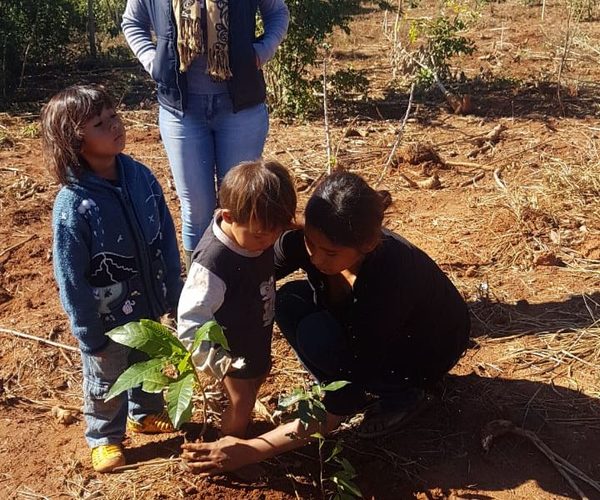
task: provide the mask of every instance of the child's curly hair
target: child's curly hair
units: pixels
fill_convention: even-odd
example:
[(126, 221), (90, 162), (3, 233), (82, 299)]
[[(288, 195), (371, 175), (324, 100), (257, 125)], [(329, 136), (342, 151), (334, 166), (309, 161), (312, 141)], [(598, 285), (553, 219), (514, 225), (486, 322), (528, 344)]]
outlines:
[(87, 164), (80, 155), (81, 148), (83, 141), (83, 129), (87, 121), (100, 114), (104, 108), (114, 109), (113, 101), (104, 88), (97, 85), (76, 85), (67, 88), (54, 95), (44, 107), (41, 116), (42, 147), (46, 165), (53, 176), (60, 184), (68, 184), (70, 175), (79, 177), (83, 171), (88, 169)]
[(233, 220), (240, 224), (257, 223), (264, 230), (273, 230), (287, 228), (295, 218), (297, 199), (292, 179), (287, 169), (277, 162), (260, 159), (256, 161), (243, 162), (230, 170), (224, 177), (219, 190), (219, 208), (230, 210)]

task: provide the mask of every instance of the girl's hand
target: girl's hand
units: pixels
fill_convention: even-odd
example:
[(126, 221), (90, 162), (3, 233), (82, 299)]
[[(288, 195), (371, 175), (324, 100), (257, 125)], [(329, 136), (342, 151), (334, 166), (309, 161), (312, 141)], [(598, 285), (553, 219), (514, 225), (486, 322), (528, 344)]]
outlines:
[(257, 450), (250, 445), (248, 441), (231, 436), (226, 436), (215, 442), (205, 443), (198, 442), (192, 443), (185, 443), (181, 446), (183, 451), (181, 456), (184, 460), (191, 472), (209, 475), (218, 474), (235, 470), (243, 466), (260, 461), (257, 455)]

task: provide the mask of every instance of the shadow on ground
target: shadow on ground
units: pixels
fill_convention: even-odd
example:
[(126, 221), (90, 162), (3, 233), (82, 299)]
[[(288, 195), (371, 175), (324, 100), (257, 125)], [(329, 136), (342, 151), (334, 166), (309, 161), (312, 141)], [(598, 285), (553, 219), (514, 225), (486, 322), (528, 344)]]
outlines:
[[(425, 491), (426, 498), (496, 498), (496, 493), (505, 492), (532, 481), (550, 495), (574, 496), (574, 492), (566, 481), (529, 439), (511, 433), (494, 439), (490, 451), (485, 452), (482, 447), (482, 431), (489, 422), (500, 419), (511, 421), (518, 427), (532, 431), (552, 450), (593, 479), (600, 479), (600, 465), (597, 459), (597, 451), (600, 446), (600, 432), (590, 432), (590, 428), (600, 428), (600, 405), (597, 399), (569, 389), (532, 381), (482, 377), (471, 373), (465, 376), (449, 375), (439, 388), (435, 404), (400, 431), (380, 439), (360, 440), (351, 429), (343, 431), (325, 445), (324, 455), (330, 454), (335, 438), (342, 437), (344, 445), (343, 454), (358, 471), (357, 481), (365, 498), (387, 499), (410, 498)], [(313, 444), (264, 463), (265, 475), (259, 480), (246, 482), (232, 475), (214, 477), (209, 482), (237, 490), (275, 490), (297, 498), (319, 498), (319, 458), (317, 446)], [(159, 444), (145, 445), (144, 450), (128, 450), (128, 461), (146, 455), (167, 456), (171, 449), (179, 446), (181, 438)], [(599, 492), (579, 481), (578, 486), (592, 498)], [(261, 423), (253, 427), (253, 435), (269, 429), (268, 425)], [(324, 468), (324, 478), (335, 472), (327, 463)], [(150, 450), (151, 446), (160, 446), (161, 450)]]
[(600, 315), (600, 291), (587, 295), (570, 296), (563, 301), (549, 302), (531, 304), (524, 299), (514, 304), (509, 304), (487, 300), (476, 301), (469, 304), (472, 318), (472, 337), (487, 335), (491, 337), (500, 337), (521, 334), (534, 335), (540, 333), (556, 332), (557, 334), (591, 327), (598, 322)]
[[(509, 118), (522, 118), (545, 122), (551, 118), (600, 118), (600, 84), (590, 83), (579, 88), (576, 95), (571, 95), (564, 87), (558, 96), (556, 82), (521, 82), (509, 80), (486, 81), (475, 79), (462, 84), (453, 91), (458, 95), (471, 95), (472, 109), (469, 115), (488, 119)], [(330, 106), (336, 118), (341, 119), (358, 115), (374, 119), (401, 120), (404, 116), (408, 102), (408, 91), (399, 91), (392, 88), (382, 99), (358, 101), (339, 101)], [(446, 114), (450, 109), (439, 90), (435, 88), (427, 92), (414, 95), (413, 106), (419, 106), (417, 119), (422, 126), (436, 126), (441, 115)]]

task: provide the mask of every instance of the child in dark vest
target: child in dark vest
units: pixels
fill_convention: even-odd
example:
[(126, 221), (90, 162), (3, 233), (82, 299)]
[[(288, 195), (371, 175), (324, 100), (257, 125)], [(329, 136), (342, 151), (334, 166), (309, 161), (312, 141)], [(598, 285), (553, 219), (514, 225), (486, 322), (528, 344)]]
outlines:
[(209, 320), (215, 320), (222, 326), (230, 348), (230, 352), (204, 341), (192, 355), (192, 359), (197, 368), (222, 381), (229, 404), (222, 417), (221, 433), (244, 438), (259, 389), (271, 369), (271, 340), (274, 315), (275, 285), (273, 244), (294, 219), (296, 207), (296, 196), (293, 183), (287, 170), (276, 162), (260, 160), (255, 162), (245, 162), (235, 167), (224, 177), (219, 192), (219, 210), (194, 251), (188, 277), (181, 296), (178, 308), (178, 336), (187, 348), (192, 345), (197, 328)]

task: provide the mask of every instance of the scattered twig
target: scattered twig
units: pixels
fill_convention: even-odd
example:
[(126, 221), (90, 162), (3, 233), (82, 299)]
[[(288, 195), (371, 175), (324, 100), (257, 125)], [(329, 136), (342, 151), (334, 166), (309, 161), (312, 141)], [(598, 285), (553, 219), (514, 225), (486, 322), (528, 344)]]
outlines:
[(20, 498), (21, 497), (27, 499), (38, 499), (49, 500), (50, 498), (51, 497), (47, 496), (33, 492), (31, 489), (25, 486), (25, 490), (20, 490), (17, 492)]
[[(376, 181), (375, 185), (378, 186), (386, 175), (387, 171), (393, 160), (397, 149), (400, 143), (410, 112), (414, 95), (415, 87), (415, 83), (413, 82), (410, 89), (409, 98), (406, 110), (395, 140), (386, 162), (378, 180)], [(402, 173), (400, 173), (401, 177), (412, 187), (417, 187), (416, 183)]]
[(37, 235), (36, 234), (32, 234), (23, 240), (1, 251), (0, 252), (0, 257), (1, 257), (5, 254), (21, 246), (31, 240), (37, 237)]
[(496, 168), (493, 173), (493, 177), (496, 183), (500, 189), (505, 191), (507, 190), (507, 186), (506, 185), (503, 181), (500, 176), (502, 169), (500, 168)]
[(583, 492), (577, 485), (572, 476), (586, 483), (595, 489), (600, 493), (600, 484), (592, 479), (565, 459), (554, 452), (533, 432), (517, 426), (512, 422), (507, 420), (494, 420), (485, 425), (482, 431), (482, 438), (481, 443), (485, 451), (489, 451), (493, 442), (494, 438), (501, 436), (508, 433), (512, 433), (530, 440), (550, 461), (557, 470), (576, 492), (582, 500), (587, 500), (588, 497)]
[(149, 122), (145, 122), (138, 120), (133, 119), (123, 115), (121, 112), (120, 114), (122, 117), (123, 121), (129, 122), (138, 125), (145, 127), (151, 127), (158, 128), (159, 126), (158, 124)]
[(32, 399), (22, 395), (15, 394), (11, 392), (6, 391), (6, 396), (17, 400), (34, 406), (40, 408), (50, 411), (54, 408), (59, 407), (63, 409), (78, 413), (82, 413), (82, 408), (80, 407), (68, 406), (57, 400), (38, 400)]
[(147, 466), (151, 466), (169, 464), (174, 464), (181, 463), (182, 459), (179, 457), (172, 457), (166, 459), (162, 458), (139, 462), (133, 464), (129, 464), (117, 467), (112, 470), (115, 472), (121, 472), (131, 470), (135, 470)]
[(309, 194), (312, 190), (315, 187), (325, 174), (325, 171), (322, 171), (312, 182), (304, 192), (307, 194)]
[(64, 349), (70, 351), (79, 352), (79, 349), (75, 347), (60, 343), (28, 334), (14, 330), (4, 328), (0, 328), (0, 333), (4, 333), (27, 339), (36, 341)]
[(323, 102), (324, 124), (326, 146), (327, 168), (327, 174), (330, 174), (332, 169), (332, 162), (336, 160), (332, 158), (331, 137), (329, 122), (329, 120), (327, 90), (327, 60), (330, 52), (327, 49), (323, 61), (323, 76), (322, 80), (323, 94)]
[(71, 367), (75, 366), (74, 365), (73, 360), (67, 355), (63, 349), (60, 349), (59, 352)]
[(485, 172), (484, 171), (480, 171), (480, 172), (470, 179), (459, 184), (459, 187), (466, 187), (476, 183), (476, 182), (480, 180), (485, 176)]
[(444, 160), (444, 162), (447, 166), (452, 167), (463, 167), (472, 168), (483, 169), (487, 169), (491, 170), (491, 168), (477, 163), (464, 161), (446, 160)]
[[(340, 138), (336, 146), (336, 148), (334, 154), (334, 158), (336, 158), (336, 164), (339, 157), (339, 152), (342, 142), (348, 133), (348, 132), (353, 125), (357, 122), (358, 118), (358, 116), (354, 116), (352, 119), (346, 126), (343, 130)], [(339, 169), (339, 164), (338, 167)]]
[(431, 59), (431, 67), (411, 56), (412, 61), (425, 70), (430, 72), (433, 77), (435, 83), (444, 96), (448, 104), (455, 114), (466, 114), (470, 112), (472, 108), (471, 97), (468, 95), (458, 97), (447, 89), (441, 80), (435, 68), (435, 63), (432, 56)]
[(477, 147), (468, 153), (467, 156), (469, 158), (473, 158), (480, 154), (490, 150), (493, 146), (499, 142), (501, 133), (507, 128), (503, 124), (499, 124), (495, 127), (485, 135), (480, 137), (476, 137), (473, 141)]
[(568, 8), (568, 15), (566, 27), (565, 32), (565, 38), (563, 48), (562, 46), (563, 52), (560, 61), (557, 74), (557, 87), (556, 91), (557, 99), (563, 115), (564, 116), (565, 112), (563, 103), (561, 95), (561, 82), (562, 74), (570, 48), (572, 40), (572, 33), (571, 28), (572, 24), (573, 8)]

